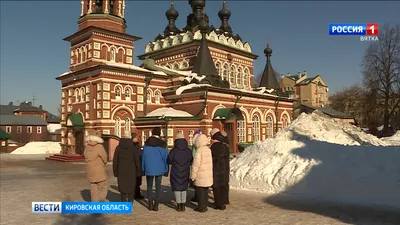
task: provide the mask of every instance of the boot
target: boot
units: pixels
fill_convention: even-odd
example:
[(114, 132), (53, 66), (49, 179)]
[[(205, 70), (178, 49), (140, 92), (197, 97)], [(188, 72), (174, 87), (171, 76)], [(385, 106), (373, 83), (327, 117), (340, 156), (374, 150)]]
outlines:
[(128, 194), (128, 198), (127, 196), (128, 200), (126, 201), (130, 202), (133, 202), (134, 198), (134, 194)]
[(177, 205), (176, 209), (178, 212), (181, 211), (181, 203), (177, 203)]
[(128, 202), (128, 195), (124, 193), (121, 193), (121, 197), (120, 195), (121, 199), (121, 202)]
[(181, 210), (182, 212), (185, 211), (185, 203), (181, 203)]
[(149, 199), (148, 200), (148, 208), (150, 211), (153, 210), (153, 200)]
[(154, 203), (153, 209), (154, 211), (158, 211), (159, 202), (156, 200)]

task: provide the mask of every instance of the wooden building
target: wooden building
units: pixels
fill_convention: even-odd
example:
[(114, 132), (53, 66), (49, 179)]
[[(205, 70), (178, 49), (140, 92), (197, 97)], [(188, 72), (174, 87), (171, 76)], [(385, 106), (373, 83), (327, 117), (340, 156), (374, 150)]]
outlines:
[(162, 35), (158, 35), (155, 40), (146, 45), (145, 53), (138, 57), (143, 61), (141, 66), (134, 66), (134, 42), (141, 38), (124, 33), (126, 25), (124, 17), (125, 1), (109, 0), (83, 0), (81, 15), (78, 21), (78, 31), (64, 40), (71, 42), (70, 59), (70, 70), (56, 78), (62, 82), (62, 141), (64, 153), (82, 154), (84, 137), (90, 129), (101, 130), (104, 135), (113, 135), (120, 137), (125, 131), (138, 133), (143, 141), (150, 136), (152, 127), (161, 126), (170, 147), (173, 143), (173, 138), (178, 132), (182, 132), (191, 144), (194, 131), (199, 128), (206, 134), (215, 126), (227, 131), (232, 145), (231, 152), (237, 152), (237, 143), (256, 142), (273, 136), (277, 130), (287, 126), (291, 122), (293, 101), (278, 94), (279, 85), (271, 64), (272, 49), (268, 46), (265, 50), (266, 64), (259, 89), (253, 87), (254, 74), (253, 63), (258, 56), (254, 55), (248, 42), (244, 42), (238, 34), (234, 34), (228, 22), (231, 14), (224, 3), (218, 15), (222, 21), (219, 29), (209, 25), (208, 16), (204, 13), (205, 1), (189, 1), (192, 12), (188, 17), (186, 28), (178, 29), (175, 24), (179, 14), (172, 3), (166, 14), (168, 24)]

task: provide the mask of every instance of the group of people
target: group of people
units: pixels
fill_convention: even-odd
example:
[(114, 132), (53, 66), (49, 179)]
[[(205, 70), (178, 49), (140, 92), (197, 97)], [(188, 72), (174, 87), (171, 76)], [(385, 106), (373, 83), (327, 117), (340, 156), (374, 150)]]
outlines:
[[(184, 211), (187, 199), (187, 191), (190, 184), (195, 187), (195, 195), (192, 201), (198, 202), (198, 206), (195, 210), (199, 212), (207, 212), (207, 207), (209, 190), (210, 186), (213, 191), (216, 209), (225, 210), (229, 200), (229, 143), (226, 132), (215, 128), (210, 131), (211, 140), (210, 144), (208, 137), (199, 130), (194, 133), (192, 149), (182, 133), (178, 133), (174, 141), (174, 147), (169, 151), (165, 140), (161, 138), (161, 127), (154, 127), (152, 131), (152, 135), (146, 140), (142, 151), (136, 133), (128, 133), (124, 134), (114, 152), (113, 165), (113, 174), (117, 178), (118, 188), (121, 195), (121, 201), (131, 202), (135, 199), (144, 199), (139, 190), (142, 183), (142, 176), (146, 176), (147, 186), (148, 209), (158, 211), (160, 199), (162, 177), (170, 175), (171, 188), (175, 195), (177, 211)], [(91, 201), (105, 201), (108, 189), (106, 172), (107, 154), (103, 146), (103, 140), (100, 133), (92, 130), (86, 138), (86, 144), (84, 155), (87, 167), (87, 177), (91, 185)], [(153, 183), (155, 187), (155, 195), (153, 191)]]

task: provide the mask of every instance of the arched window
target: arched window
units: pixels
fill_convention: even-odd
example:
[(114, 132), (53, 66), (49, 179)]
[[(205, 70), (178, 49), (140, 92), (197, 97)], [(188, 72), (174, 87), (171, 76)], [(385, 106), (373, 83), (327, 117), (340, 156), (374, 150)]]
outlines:
[(288, 127), (289, 123), (289, 120), (287, 115), (285, 113), (282, 117), (282, 128), (284, 128)]
[(171, 65), (170, 64), (166, 64), (165, 67), (169, 69), (171, 69)]
[(188, 68), (189, 66), (188, 62), (184, 61), (182, 65), (182, 69)]
[(127, 117), (126, 119), (125, 117), (124, 130), (126, 133), (130, 133), (131, 131), (131, 127), (130, 120), (131, 122), (130, 118)]
[(116, 58), (116, 51), (113, 47), (110, 52), (110, 60), (111, 62), (115, 62)]
[(236, 81), (237, 85), (241, 85), (242, 83), (242, 68), (238, 68), (236, 77)]
[(173, 70), (179, 70), (179, 66), (176, 62), (173, 66)]
[(151, 91), (149, 90), (147, 90), (147, 102), (150, 102), (151, 104)]
[(273, 137), (273, 127), (274, 129), (273, 119), (271, 115), (267, 115), (266, 121), (267, 123), (266, 129), (267, 137), (269, 138)]
[(235, 78), (236, 68), (232, 65), (230, 69), (230, 82), (231, 84), (235, 84)]
[(97, 13), (101, 13), (102, 11), (103, 1), (101, 0), (96, 0), (95, 7), (96, 5), (96, 9), (95, 12)]
[(115, 89), (115, 96), (118, 98), (122, 97), (121, 96), (121, 89), (118, 85)]
[(121, 135), (121, 120), (118, 116), (115, 120), (114, 131), (114, 135), (118, 136), (119, 138)]
[(80, 99), (82, 102), (85, 101), (85, 89), (83, 88), (81, 88), (80, 93)]
[(218, 61), (215, 65), (217, 72), (218, 75), (222, 74), (220, 72), (221, 67), (220, 69), (221, 66), (219, 62)]
[(244, 71), (243, 85), (246, 87), (248, 87), (250, 82), (249, 81), (249, 71), (246, 67)]
[(238, 143), (242, 143), (246, 142), (246, 121), (244, 120), (239, 120), (237, 121), (238, 139)]
[(155, 94), (155, 101), (156, 103), (160, 103), (160, 99), (161, 95), (159, 91), (156, 91)]
[(223, 65), (222, 74), (222, 80), (228, 80), (228, 65), (226, 63)]
[(131, 96), (131, 92), (130, 88), (126, 87), (125, 90), (125, 96), (126, 98), (130, 98)]
[(109, 2), (110, 5), (109, 6), (111, 15), (112, 14), (114, 14), (114, 0), (109, 0), (110, 4)]
[(260, 119), (258, 115), (256, 114), (254, 115), (253, 116), (252, 121), (253, 125), (252, 129), (253, 137), (253, 142), (261, 141), (260, 140)]
[(75, 102), (79, 102), (80, 100), (80, 96), (79, 89), (75, 89)]

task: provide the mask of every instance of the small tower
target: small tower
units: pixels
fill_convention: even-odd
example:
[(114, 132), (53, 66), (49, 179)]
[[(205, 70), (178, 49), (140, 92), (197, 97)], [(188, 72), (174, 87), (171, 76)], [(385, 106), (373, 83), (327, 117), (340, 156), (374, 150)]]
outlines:
[(175, 10), (174, 5), (174, 1), (171, 1), (171, 5), (169, 10), (165, 14), (168, 21), (168, 24), (164, 31), (164, 36), (172, 35), (180, 32), (181, 31), (177, 28), (175, 23), (177, 19), (179, 16), (179, 14), (177, 10)]
[(231, 13), (230, 11), (226, 9), (226, 0), (223, 0), (223, 5), (222, 9), (218, 12), (218, 15), (221, 21), (220, 32), (223, 33), (232, 35), (232, 30), (229, 24), (228, 23), (229, 19), (231, 15)]
[(187, 17), (187, 24), (185, 28), (184, 27), (184, 31), (190, 31), (194, 32), (199, 30), (199, 23), (202, 19), (203, 20), (208, 24), (209, 23), (209, 19), (208, 17), (203, 11), (206, 4), (206, 1), (204, 0), (189, 0), (189, 3), (192, 9), (192, 13)]
[(267, 44), (267, 46), (264, 51), (265, 54), (267, 59), (265, 68), (263, 73), (262, 76), (259, 87), (264, 87), (268, 89), (273, 89), (278, 90), (280, 87), (279, 83), (276, 76), (275, 72), (272, 67), (271, 62), (271, 56), (273, 51), (272, 50), (269, 46), (269, 44)]
[(124, 17), (125, 5), (125, 0), (81, 0), (81, 15), (78, 21), (79, 26), (79, 30), (81, 30), (91, 26), (101, 27), (102, 28), (112, 30), (117, 32), (124, 33), (125, 31), (126, 25)]

